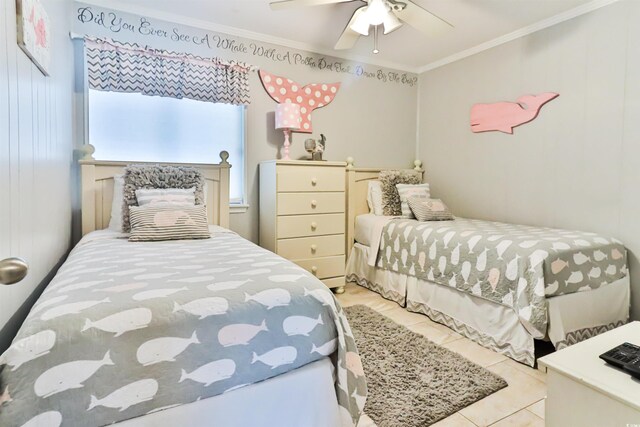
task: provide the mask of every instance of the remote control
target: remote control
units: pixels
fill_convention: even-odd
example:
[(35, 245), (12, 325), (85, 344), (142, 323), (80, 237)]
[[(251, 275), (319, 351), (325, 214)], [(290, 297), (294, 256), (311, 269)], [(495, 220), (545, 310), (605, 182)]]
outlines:
[(636, 368), (640, 368), (640, 347), (626, 342), (610, 350), (599, 356), (603, 360), (617, 368), (624, 369), (627, 364), (635, 364)]

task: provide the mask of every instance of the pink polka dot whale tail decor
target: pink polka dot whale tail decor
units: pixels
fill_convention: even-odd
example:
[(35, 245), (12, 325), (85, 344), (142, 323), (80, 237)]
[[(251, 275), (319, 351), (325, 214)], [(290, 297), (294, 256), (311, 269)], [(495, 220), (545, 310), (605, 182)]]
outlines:
[(300, 129), (301, 117), (301, 109), (300, 105), (292, 103), (277, 104), (275, 116), (275, 129), (283, 129), (285, 137), (284, 148), (284, 153), (283, 160), (290, 160), (289, 154), (290, 140), (290, 131)]
[(316, 109), (326, 106), (333, 101), (342, 83), (314, 83), (303, 86), (287, 78), (274, 75), (263, 70), (259, 70), (259, 75), (262, 83), (269, 96), (275, 101), (280, 104), (285, 104), (290, 103), (299, 105), (301, 115), (300, 128), (296, 132), (308, 133), (312, 133), (311, 113)]

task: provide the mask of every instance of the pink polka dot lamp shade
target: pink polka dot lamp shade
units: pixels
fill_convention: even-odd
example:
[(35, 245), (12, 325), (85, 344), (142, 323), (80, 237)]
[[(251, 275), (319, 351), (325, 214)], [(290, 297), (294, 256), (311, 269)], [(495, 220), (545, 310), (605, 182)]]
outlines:
[(276, 108), (275, 119), (275, 125), (276, 129), (296, 130), (300, 129), (302, 118), (300, 105), (292, 103), (285, 103), (283, 104), (278, 104)]

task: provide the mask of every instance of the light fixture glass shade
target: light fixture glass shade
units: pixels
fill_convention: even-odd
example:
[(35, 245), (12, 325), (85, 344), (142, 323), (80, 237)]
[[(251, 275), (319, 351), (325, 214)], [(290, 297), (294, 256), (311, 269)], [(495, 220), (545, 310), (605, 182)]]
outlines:
[(384, 34), (388, 34), (393, 31), (394, 31), (402, 26), (402, 22), (397, 18), (393, 12), (389, 11), (387, 15), (383, 21), (384, 30)]
[(362, 35), (367, 36), (369, 35), (369, 29), (370, 25), (367, 10), (368, 9), (365, 5), (361, 13), (359, 13), (352, 25), (349, 27), (354, 31)]
[(368, 21), (370, 25), (379, 25), (383, 23), (385, 19), (389, 14), (390, 9), (386, 4), (385, 0), (370, 0), (366, 13), (368, 17)]

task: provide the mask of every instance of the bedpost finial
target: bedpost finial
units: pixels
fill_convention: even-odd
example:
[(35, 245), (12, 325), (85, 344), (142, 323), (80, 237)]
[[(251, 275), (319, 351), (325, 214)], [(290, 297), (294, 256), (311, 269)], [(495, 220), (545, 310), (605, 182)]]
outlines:
[(221, 165), (228, 165), (229, 163), (227, 161), (229, 157), (229, 153), (228, 152), (223, 150), (223, 151), (220, 152), (219, 155), (221, 159)]
[(415, 160), (414, 163), (414, 170), (418, 171), (422, 171), (422, 161), (420, 160)]
[(89, 144), (83, 144), (78, 150), (78, 151), (81, 155), (80, 160), (95, 160), (93, 156), (95, 152), (95, 148), (93, 145)]
[(354, 166), (354, 158), (352, 157), (347, 157), (346, 161), (347, 163), (346, 169), (352, 169)]

